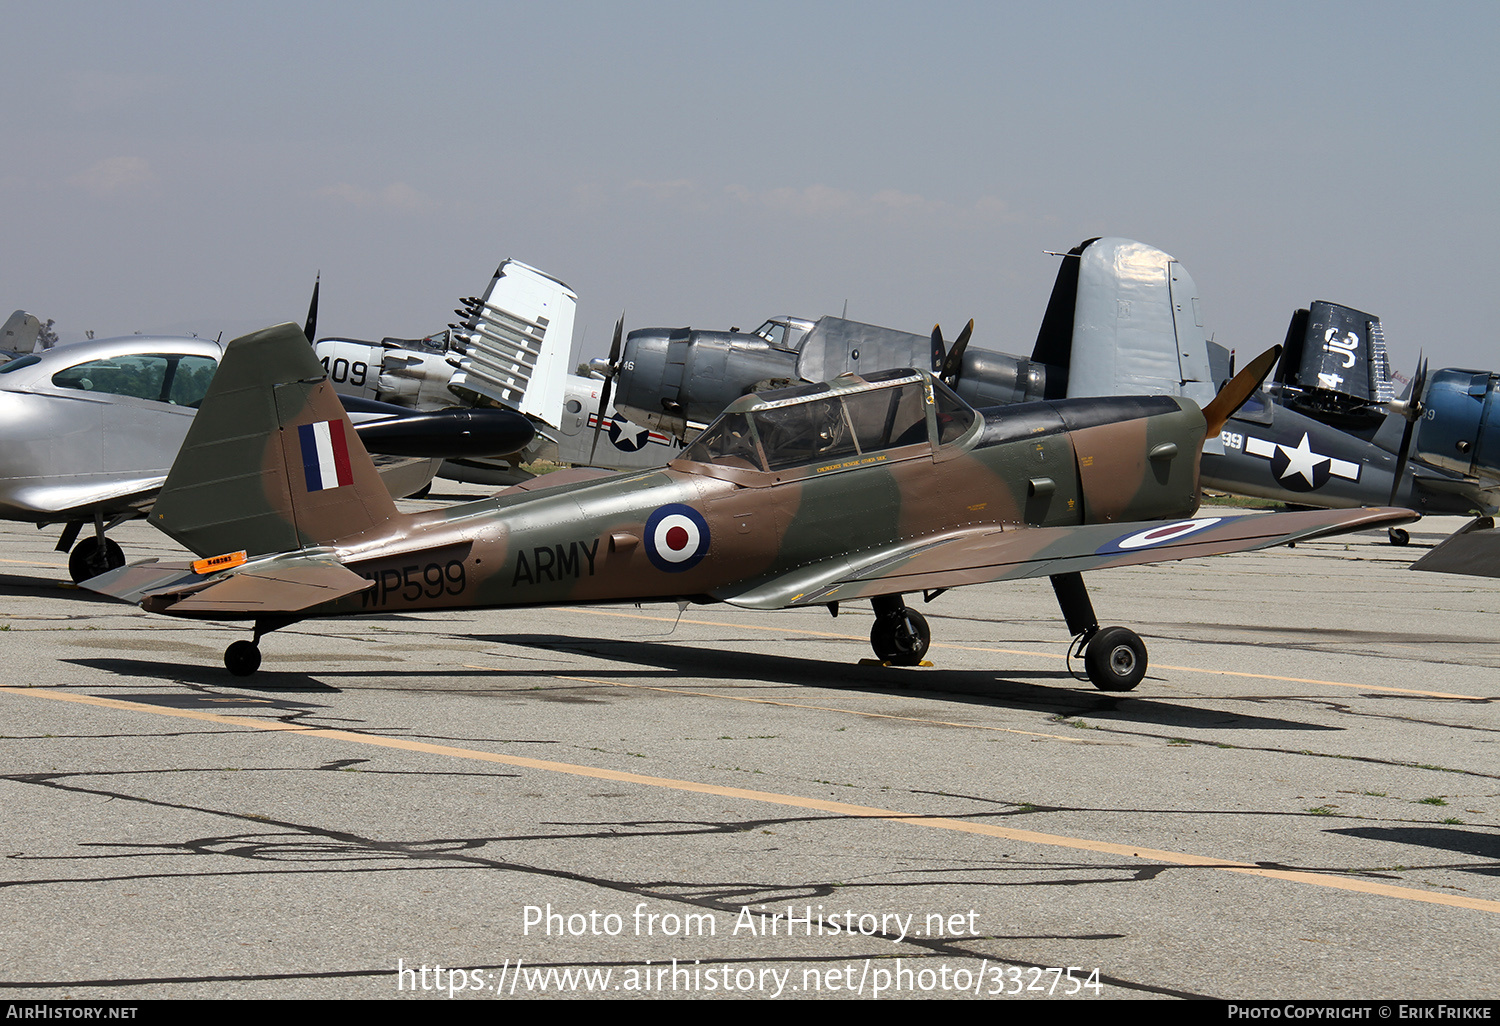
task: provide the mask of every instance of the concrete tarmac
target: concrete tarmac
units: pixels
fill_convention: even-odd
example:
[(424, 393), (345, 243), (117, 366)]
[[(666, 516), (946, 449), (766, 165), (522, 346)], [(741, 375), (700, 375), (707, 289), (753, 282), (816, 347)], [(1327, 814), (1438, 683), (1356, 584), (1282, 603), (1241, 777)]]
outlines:
[[(797, 997), (1495, 999), (1500, 927), (1499, 581), (1409, 572), (1407, 566), (1463, 520), (1416, 523), (1409, 548), (1388, 546), (1383, 531), (1262, 552), (1086, 575), (1101, 622), (1135, 628), (1151, 651), (1148, 678), (1129, 695), (1103, 694), (1069, 675), (1066, 631), (1046, 580), (952, 590), (922, 608), (932, 626), (931, 668), (868, 666), (869, 608), (768, 613), (670, 604), (381, 616), (299, 624), (265, 637), (260, 673), (240, 680), (222, 669), (221, 652), (245, 627), (160, 618), (70, 586), (54, 529), (1, 524), (0, 921), (6, 943), (0, 986), (8, 999), (290, 998)], [(139, 522), (113, 532), (131, 559), (181, 552)]]

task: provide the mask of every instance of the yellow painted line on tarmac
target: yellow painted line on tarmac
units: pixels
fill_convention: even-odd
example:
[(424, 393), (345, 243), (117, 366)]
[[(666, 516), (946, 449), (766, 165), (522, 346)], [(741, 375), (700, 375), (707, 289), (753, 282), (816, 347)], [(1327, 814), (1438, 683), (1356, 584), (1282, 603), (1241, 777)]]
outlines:
[[(1154, 669), (1210, 674), (1292, 683), (1309, 684), (1430, 697), (1464, 700), (1487, 701), (1486, 696), (1480, 696), (1367, 684), (1301, 678), (1244, 672), (1159, 664), (1152, 664)], [(778, 626), (769, 626), (713, 621), (691, 620), (581, 608), (575, 611), (596, 615), (729, 628), (799, 634), (864, 642), (864, 637)], [(930, 647), (967, 651), (1026, 656), (1058, 660), (1067, 659), (1065, 655), (992, 647), (970, 646), (933, 642)]]
[(65, 563), (40, 562), (28, 560), (0, 559), (0, 563), (14, 565), (58, 568), (65, 567)]
[(841, 802), (694, 782), (461, 748), (411, 740), (211, 713), (198, 710), (174, 709), (142, 703), (39, 689), (0, 686), (0, 691), (124, 711), (148, 713), (257, 730), (283, 732), (385, 748), (424, 753), (610, 781), (823, 812), (855, 818), (878, 819), (907, 825), (985, 836), (1017, 842), (1205, 868), (1396, 899), (1500, 914), (1500, 901), (1424, 891), (1376, 882), (1305, 872), (1262, 868), (1252, 864), (1110, 842), (1055, 835), (951, 818), (920, 815)]
[[(925, 717), (915, 717), (801, 703), (782, 700), (685, 689), (551, 674), (554, 679), (613, 687), (649, 690), (687, 696), (703, 697), (816, 711), (824, 711), (880, 719), (1008, 733), (1080, 744), (1112, 743), (1035, 731), (955, 721), (946, 721)], [(496, 672), (506, 672), (500, 668), (465, 663), (464, 668)], [(869, 697), (873, 699), (890, 697), (915, 699), (915, 696), (893, 696), (878, 695)]]

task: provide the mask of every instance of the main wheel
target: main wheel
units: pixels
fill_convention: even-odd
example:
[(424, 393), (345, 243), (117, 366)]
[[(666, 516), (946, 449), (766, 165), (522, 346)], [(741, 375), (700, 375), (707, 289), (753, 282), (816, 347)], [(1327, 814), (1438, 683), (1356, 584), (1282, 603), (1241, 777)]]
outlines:
[(895, 665), (910, 666), (919, 665), (928, 650), (930, 643), (930, 630), (924, 615), (908, 608), (903, 608), (900, 612), (886, 616), (877, 616), (871, 631), (871, 645), (877, 657), (882, 661)]
[(1405, 529), (1397, 528), (1391, 528), (1388, 531), (1389, 542), (1394, 546), (1404, 546), (1409, 544), (1410, 540), (1410, 535)]
[(119, 545), (107, 537), (89, 536), (77, 542), (71, 551), (68, 563), (69, 571), (74, 582), (81, 582), (125, 565), (125, 557)]
[(235, 676), (249, 676), (257, 670), (261, 662), (261, 654), (256, 644), (250, 641), (240, 640), (231, 644), (224, 653), (224, 665)]
[(1130, 691), (1144, 678), (1147, 667), (1147, 653), (1142, 640), (1131, 630), (1121, 627), (1108, 627), (1097, 632), (1088, 642), (1085, 651), (1085, 666), (1089, 679), (1098, 689), (1108, 691)]

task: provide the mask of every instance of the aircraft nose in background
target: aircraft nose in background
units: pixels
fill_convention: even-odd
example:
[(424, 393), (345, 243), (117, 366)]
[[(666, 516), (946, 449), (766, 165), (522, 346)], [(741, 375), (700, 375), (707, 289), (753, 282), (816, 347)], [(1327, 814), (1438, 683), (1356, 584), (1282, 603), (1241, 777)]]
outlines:
[(667, 382), (668, 356), (671, 334), (669, 329), (649, 328), (630, 331), (622, 346), (614, 400), (615, 408), (630, 419), (661, 415), (660, 397), (667, 393), (666, 385), (671, 385), (671, 392), (674, 396), (680, 384), (681, 365), (677, 364), (678, 380)]

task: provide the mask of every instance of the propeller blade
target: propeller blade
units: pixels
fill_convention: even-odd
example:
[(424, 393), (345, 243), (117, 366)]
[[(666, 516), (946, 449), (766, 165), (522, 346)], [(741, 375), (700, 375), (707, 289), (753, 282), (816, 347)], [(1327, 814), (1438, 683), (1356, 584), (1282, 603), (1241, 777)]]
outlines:
[(1415, 432), (1416, 426), (1422, 415), (1422, 398), (1428, 371), (1427, 361), (1424, 356), (1420, 361), (1408, 395), (1408, 399), (1401, 411), (1406, 423), (1398, 451), (1392, 486), (1387, 505), (1395, 506), (1409, 457), (1410, 447)]
[(974, 322), (972, 317), (954, 343), (945, 360), (940, 377), (950, 388), (956, 387), (961, 376), (963, 357), (973, 332)]
[(595, 418), (594, 434), (590, 451), (589, 463), (592, 463), (597, 450), (599, 438), (605, 419), (605, 412), (609, 404), (614, 378), (619, 369), (619, 361), (621, 353), (624, 314), (622, 313), (615, 326), (608, 361), (608, 368), (605, 375), (599, 404)]
[(315, 279), (315, 285), (312, 295), (305, 324), (304, 332), (310, 344), (316, 339), (316, 326), (318, 310), (320, 285), (320, 270)]
[(612, 375), (618, 368), (618, 363), (621, 351), (623, 320), (623, 312), (617, 320), (614, 330), (609, 357)]
[(1205, 441), (1218, 435), (1228, 420), (1260, 386), (1275, 364), (1283, 348), (1277, 344), (1251, 361), (1225, 385), (1211, 402), (1203, 410), (1207, 425)]
[(931, 370), (935, 373), (940, 372), (944, 366), (946, 350), (941, 331), (940, 325), (935, 324), (931, 336)]

